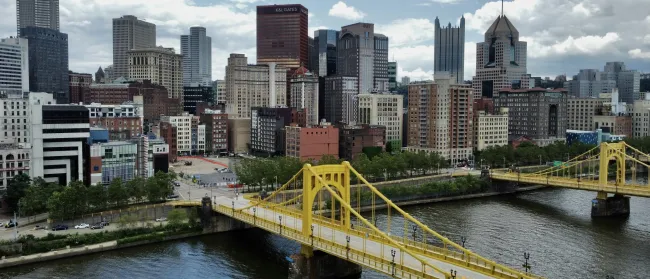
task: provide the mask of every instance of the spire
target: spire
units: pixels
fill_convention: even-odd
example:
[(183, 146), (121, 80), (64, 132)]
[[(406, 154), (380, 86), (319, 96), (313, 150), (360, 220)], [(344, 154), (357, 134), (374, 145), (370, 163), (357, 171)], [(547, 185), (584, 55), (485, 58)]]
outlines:
[(505, 15), (504, 14), (504, 0), (500, 1), (502, 2), (502, 7), (501, 16)]

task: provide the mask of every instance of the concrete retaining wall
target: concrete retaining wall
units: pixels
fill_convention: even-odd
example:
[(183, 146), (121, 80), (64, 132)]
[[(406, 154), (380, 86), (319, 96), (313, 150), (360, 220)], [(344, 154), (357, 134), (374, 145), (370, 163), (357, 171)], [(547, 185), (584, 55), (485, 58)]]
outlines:
[[(155, 206), (151, 206), (135, 208), (130, 210), (115, 210), (85, 215), (82, 217), (71, 220), (64, 220), (60, 221), (56, 220), (50, 220), (50, 227), (61, 224), (66, 225), (71, 229), (76, 225), (81, 223), (94, 224), (103, 221), (107, 221), (112, 225), (117, 223), (121, 217), (127, 215), (136, 217), (137, 221), (144, 222), (149, 221), (154, 222), (156, 218), (166, 217), (173, 207), (169, 205), (159, 205)], [(182, 209), (189, 210), (189, 208), (180, 208)]]

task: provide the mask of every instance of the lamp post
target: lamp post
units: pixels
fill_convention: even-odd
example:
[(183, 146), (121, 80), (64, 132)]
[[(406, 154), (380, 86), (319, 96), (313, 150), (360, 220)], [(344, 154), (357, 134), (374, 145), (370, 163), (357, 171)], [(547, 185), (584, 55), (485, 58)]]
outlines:
[(504, 155), (503, 159), (504, 163), (503, 164), (504, 168), (506, 168), (506, 159)]
[(542, 165), (542, 156), (540, 153), (539, 157), (540, 161), (540, 165)]

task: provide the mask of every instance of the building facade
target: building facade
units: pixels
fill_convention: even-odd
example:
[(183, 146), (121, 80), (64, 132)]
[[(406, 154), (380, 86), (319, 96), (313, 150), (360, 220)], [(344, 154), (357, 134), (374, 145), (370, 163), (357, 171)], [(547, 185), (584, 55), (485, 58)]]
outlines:
[(632, 137), (645, 137), (650, 136), (650, 100), (646, 99), (642, 100), (638, 100), (634, 102), (631, 113), (633, 129), (632, 127)]
[(339, 127), (339, 158), (351, 161), (364, 152), (364, 148), (368, 147), (371, 148), (380, 148), (380, 150), (384, 150), (386, 146), (386, 127), (377, 125), (356, 125), (352, 126), (348, 125), (343, 125)]
[(24, 27), (21, 31), (21, 36), (28, 40), (29, 62), (29, 90), (32, 92), (45, 92), (54, 94), (57, 103), (65, 104), (69, 102), (68, 52), (68, 35), (52, 29), (30, 26), (32, 27)]
[(565, 89), (549, 90), (541, 88), (534, 88), (532, 89), (521, 89), (517, 90), (509, 89), (500, 91), (498, 97), (494, 99), (495, 109), (507, 108), (509, 113), (509, 139), (525, 136), (542, 145), (543, 140), (555, 139), (564, 140), (567, 127), (567, 113), (568, 93)]
[(120, 141), (129, 140), (143, 134), (144, 109), (139, 105), (133, 104), (111, 105), (107, 105), (96, 103), (92, 103), (86, 106), (89, 111), (89, 122), (91, 127), (107, 128), (110, 141)]
[(84, 98), (88, 91), (93, 81), (93, 76), (90, 74), (69, 72), (69, 81), (70, 103), (80, 104), (84, 102)]
[(475, 133), (474, 137), (475, 141), (474, 147), (479, 151), (483, 150), (489, 147), (508, 146), (508, 109), (503, 108), (497, 114), (490, 114), (480, 110), (475, 117)]
[(151, 79), (152, 83), (164, 86), (168, 91), (168, 98), (179, 98), (182, 102), (183, 94), (183, 88), (182, 55), (175, 53), (173, 48), (169, 48), (157, 47), (158, 48), (139, 49), (135, 49), (127, 51), (128, 56), (129, 78), (140, 81)]
[(287, 80), (286, 68), (278, 67), (274, 62), (267, 65), (248, 65), (246, 56), (242, 54), (230, 54), (226, 68), (226, 103), (227, 113), (234, 118), (251, 118), (251, 107), (275, 107), (286, 104)]
[(19, 37), (23, 35), (21, 32), (21, 28), (33, 26), (51, 29), (58, 31), (60, 27), (59, 8), (59, 0), (16, 0), (16, 7), (17, 33)]
[(640, 73), (635, 70), (628, 70), (624, 62), (605, 62), (604, 70), (601, 74), (601, 79), (615, 81), (616, 88), (619, 90), (619, 101), (631, 104), (636, 100), (644, 99), (640, 92)]
[(212, 82), (212, 63), (211, 54), (212, 50), (211, 37), (206, 36), (206, 27), (195, 26), (190, 28), (190, 35), (180, 35), (181, 45), (182, 64), (183, 74), (183, 86), (191, 86), (191, 84), (199, 84), (203, 86), (210, 87)]
[(474, 142), (473, 92), (470, 85), (460, 84), (455, 84), (455, 79), (451, 79), (450, 73), (441, 73), (436, 76), (436, 83), (415, 83), (409, 85), (408, 106), (408, 137), (407, 150), (415, 152), (435, 152), (455, 163), (467, 159), (472, 155)]
[(495, 98), (501, 89), (506, 88), (511, 88), (515, 89), (524, 88), (529, 88), (530, 78), (527, 74), (527, 43), (519, 40), (519, 33), (507, 17), (502, 15), (497, 18), (485, 33), (485, 41), (477, 43), (476, 66), (476, 75), (473, 79), (472, 83), (476, 100), (477, 98)]
[(214, 97), (216, 104), (225, 106), (227, 101), (226, 90), (227, 86), (225, 80), (215, 80), (217, 81), (213, 82), (213, 87), (215, 91), (215, 97)]
[(339, 31), (333, 30), (322, 29), (314, 31), (314, 48), (312, 51), (312, 56), (316, 56), (311, 60), (314, 60), (314, 65), (311, 66), (310, 70), (318, 75), (318, 76), (323, 77), (336, 74), (337, 70), (337, 42), (339, 35)]
[(358, 81), (357, 93), (366, 93), (371, 92), (374, 88), (374, 64), (375, 60), (374, 56), (375, 48), (374, 43), (375, 41), (374, 24), (366, 23), (358, 23), (342, 27), (340, 34), (337, 49), (337, 75), (344, 77), (355, 77)]
[(567, 104), (567, 130), (593, 131), (593, 117), (601, 111), (608, 99), (604, 98), (569, 98)]
[(569, 96), (580, 98), (597, 98), (602, 93), (611, 93), (616, 86), (615, 80), (601, 79), (602, 75), (603, 74), (596, 69), (581, 69), (577, 75), (573, 77), (573, 80), (564, 82), (564, 86), (568, 91)]
[(389, 41), (388, 37), (382, 34), (376, 33), (374, 34), (373, 73), (373, 91), (381, 92), (385, 92), (389, 91), (388, 61), (388, 51)]
[(359, 106), (358, 115), (358, 124), (380, 125), (385, 127), (386, 143), (398, 148), (402, 146), (403, 112), (403, 95), (393, 94), (358, 94), (358, 101)]
[(317, 125), (319, 122), (319, 78), (303, 67), (302, 67), (295, 71), (290, 81), (290, 100), (291, 104), (290, 107), (300, 109), (306, 111), (306, 125)]
[(212, 87), (194, 83), (183, 87), (183, 109), (184, 111), (197, 116), (197, 107), (201, 104), (214, 104), (214, 92)]
[(125, 15), (119, 18), (113, 18), (112, 22), (113, 40), (113, 65), (112, 73), (107, 77), (110, 79), (115, 79), (120, 77), (129, 78), (130, 76), (128, 51), (135, 49), (147, 49), (156, 47), (156, 28), (155, 24), (140, 20), (136, 17), (131, 15)]
[[(183, 155), (190, 155), (192, 151), (191, 145), (192, 135), (192, 123), (194, 116), (187, 113), (183, 113), (183, 115), (177, 116), (161, 116), (161, 122), (171, 123), (170, 124), (176, 127), (175, 139), (176, 147), (177, 154)], [(161, 129), (161, 134), (165, 134), (162, 131), (162, 126)]]
[(342, 76), (337, 75), (333, 76), (324, 77), (323, 110), (322, 115), (328, 122), (335, 123), (342, 123), (351, 124), (356, 123), (358, 107), (358, 87), (359, 85), (358, 78), (354, 77)]
[(205, 125), (206, 133), (206, 152), (209, 154), (216, 154), (216, 155), (225, 153), (228, 149), (228, 115), (223, 112), (224, 111), (206, 109), (200, 116), (200, 122)]
[(389, 91), (394, 92), (397, 88), (397, 73), (398, 69), (397, 62), (388, 62), (388, 71), (389, 87)]
[(252, 108), (251, 123), (251, 131), (250, 144), (252, 153), (266, 156), (277, 155), (283, 156), (285, 153), (286, 142), (285, 137), (285, 127), (296, 122), (292, 118), (292, 108), (270, 108), (258, 107), (256, 108)]
[(72, 181), (84, 181), (86, 171), (84, 161), (89, 155), (87, 144), (89, 133), (89, 113), (87, 107), (75, 105), (63, 105), (45, 104), (41, 101), (35, 100), (30, 98), (32, 109), (32, 121), (31, 125), (32, 139), (32, 162), (31, 177), (43, 177), (46, 181), (66, 185)]
[(31, 168), (30, 169), (31, 155), (31, 149), (27, 148), (21, 147), (14, 143), (0, 143), (0, 191), (6, 191), (8, 183), (13, 177), (24, 173), (29, 175)]
[(168, 152), (169, 156), (168, 158), (169, 162), (176, 162), (178, 157), (177, 140), (177, 135), (178, 127), (169, 122), (161, 121), (160, 124), (160, 135), (169, 146)]
[(450, 22), (447, 27), (441, 27), (439, 19), (436, 16), (435, 23), (435, 27), (434, 52), (435, 56), (434, 63), (434, 75), (441, 72), (448, 72), (453, 78), (457, 84), (464, 84), (464, 65), (465, 31), (465, 20), (463, 15), (460, 20), (460, 25), (456, 27), (452, 27)]
[(632, 136), (633, 130), (632, 117), (625, 115), (620, 116), (618, 115), (595, 115), (593, 118), (593, 124), (594, 130), (600, 129), (604, 133), (608, 133), (614, 135), (621, 135), (627, 138)]
[(339, 146), (339, 132), (338, 128), (328, 125), (313, 127), (300, 127), (294, 125), (286, 127), (286, 156), (300, 159), (302, 161), (320, 160), (324, 156), (329, 155), (338, 158)]
[(2, 74), (0, 74), (0, 93), (18, 93), (29, 92), (29, 57), (28, 42), (26, 38), (11, 37), (0, 39), (0, 61), (0, 69), (2, 69)]
[(303, 6), (298, 4), (296, 5), (279, 5), (257, 6), (257, 44), (257, 64), (263, 64), (274, 63), (287, 69), (296, 69), (302, 66), (307, 66), (309, 61), (308, 54), (308, 10)]

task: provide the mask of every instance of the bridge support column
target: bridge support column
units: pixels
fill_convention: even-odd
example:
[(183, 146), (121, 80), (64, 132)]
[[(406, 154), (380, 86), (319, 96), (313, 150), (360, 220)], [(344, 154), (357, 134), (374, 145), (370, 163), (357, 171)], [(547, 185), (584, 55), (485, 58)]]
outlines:
[(206, 196), (202, 198), (201, 203), (201, 215), (200, 215), (202, 227), (205, 229), (209, 228), (210, 229), (214, 228), (213, 227), (212, 217), (213, 215), (213, 211), (211, 198), (207, 196)]
[(603, 192), (598, 192), (597, 198), (592, 200), (592, 204), (591, 213), (592, 217), (602, 217), (629, 216), (630, 210), (630, 202), (629, 204), (630, 197), (625, 196), (616, 194), (615, 196), (608, 197), (607, 193)]
[(301, 254), (295, 254), (290, 257), (289, 274), (288, 279), (328, 279), (351, 278), (358, 278), (362, 271), (361, 266), (317, 250), (315, 252), (311, 246), (301, 245)]

